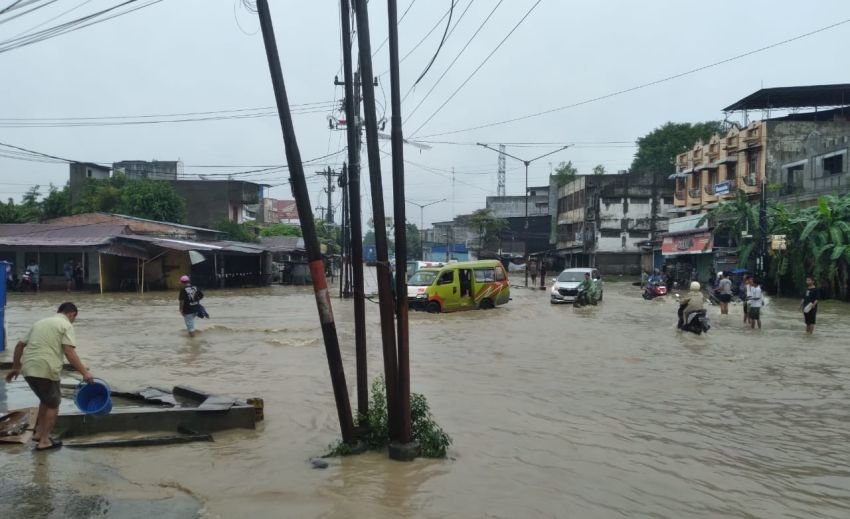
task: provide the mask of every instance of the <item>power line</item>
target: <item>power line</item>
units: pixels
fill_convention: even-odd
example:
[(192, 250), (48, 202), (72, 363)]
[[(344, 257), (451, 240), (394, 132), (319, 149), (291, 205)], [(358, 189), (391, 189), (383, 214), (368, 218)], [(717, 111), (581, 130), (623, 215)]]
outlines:
[[(403, 62), (424, 43), (424, 42), (441, 24), (444, 19), (448, 16), (450, 11), (448, 9), (441, 17), (413, 48), (400, 58), (399, 63)], [(389, 70), (387, 70), (382, 73), (378, 77), (383, 76), (389, 73)]]
[[(500, 0), (476, 30), (449, 65), (416, 106), (407, 116), (409, 118), (418, 110), (458, 60), (490, 19), (503, 2), (503, 0)], [(413, 88), (412, 86), (408, 91), (405, 97), (412, 92)]]
[(449, 97), (413, 132), (411, 133), (411, 137), (415, 136), (418, 132), (434, 118), (474, 76), (489, 60), (516, 30), (527, 18), (540, 3), (543, 0), (537, 0), (511, 30), (479, 65)]
[[(66, 34), (119, 17), (158, 3), (163, 0), (127, 0), (119, 4), (67, 22), (33, 33), (9, 39), (0, 43), (0, 53), (6, 52), (37, 43)], [(123, 11), (113, 12), (121, 8), (129, 6), (140, 1), (146, 2)]]
[[(400, 25), (405, 18), (408, 13), (413, 6), (417, 0), (412, 0), (408, 6), (399, 18), (397, 24)], [(372, 57), (374, 58), (377, 54), (383, 47), (388, 41), (389, 37), (387, 36), (377, 47), (373, 52)]]
[(25, 30), (15, 35), (17, 37), (29, 33), (34, 30), (47, 24), (71, 12), (84, 6), (93, 0), (86, 0), (81, 3), (59, 14)]
[(604, 95), (578, 102), (517, 117), (462, 129), (431, 134), (424, 136), (423, 138), (443, 136), (466, 132), (513, 123), (581, 106), (639, 90), (676, 79), (712, 68), (769, 50), (850, 23), (850, 18), (840, 21), (800, 35), (770, 44), (766, 46), (683, 72), (614, 92)]
[(454, 10), (456, 4), (456, 0), (450, 0), (449, 14), (443, 36), (433, 56), (423, 71), (414, 83), (414, 87), (420, 82), (430, 69), (440, 52), (446, 40), (450, 28)]

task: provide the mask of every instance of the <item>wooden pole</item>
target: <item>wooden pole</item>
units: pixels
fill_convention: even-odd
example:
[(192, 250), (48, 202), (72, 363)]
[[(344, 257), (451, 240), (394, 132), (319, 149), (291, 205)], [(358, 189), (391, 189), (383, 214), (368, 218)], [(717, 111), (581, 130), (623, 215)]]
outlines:
[(270, 74), (280, 121), (286, 156), (290, 174), (290, 183), (297, 206), (303, 237), (311, 271), (316, 303), (320, 321), (343, 441), (347, 443), (355, 443), (353, 420), (335, 322), (322, 257), (301, 157), (294, 129), (269, 8), (268, 0), (257, 0), (256, 4), (260, 22)]
[(102, 263), (102, 256), (99, 252), (98, 255), (98, 262), (99, 280), (100, 294), (103, 295), (104, 291), (104, 283)]

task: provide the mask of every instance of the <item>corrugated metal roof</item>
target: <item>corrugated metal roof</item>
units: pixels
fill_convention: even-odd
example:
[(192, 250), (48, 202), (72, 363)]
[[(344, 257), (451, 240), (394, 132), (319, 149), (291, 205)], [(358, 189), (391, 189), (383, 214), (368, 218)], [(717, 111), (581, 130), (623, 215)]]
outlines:
[(85, 247), (109, 244), (113, 238), (127, 233), (128, 229), (126, 225), (103, 224), (71, 225), (41, 224), (1, 224), (0, 229), (0, 245), (13, 246), (56, 247)]
[(758, 109), (806, 108), (825, 106), (843, 106), (850, 105), (850, 84), (832, 84), (828, 85), (818, 85), (766, 88), (759, 90), (723, 109), (724, 112)]
[(304, 251), (305, 247), (304, 241), (302, 237), (294, 236), (275, 236), (271, 237), (264, 237), (260, 238), (261, 245), (267, 250), (273, 252), (281, 252)]
[(138, 235), (125, 235), (120, 238), (125, 241), (136, 242), (142, 242), (166, 249), (186, 252), (190, 251), (209, 252), (231, 252), (245, 254), (260, 254), (267, 251), (263, 246), (240, 242), (223, 241), (207, 242), (199, 242), (188, 240), (184, 240)]

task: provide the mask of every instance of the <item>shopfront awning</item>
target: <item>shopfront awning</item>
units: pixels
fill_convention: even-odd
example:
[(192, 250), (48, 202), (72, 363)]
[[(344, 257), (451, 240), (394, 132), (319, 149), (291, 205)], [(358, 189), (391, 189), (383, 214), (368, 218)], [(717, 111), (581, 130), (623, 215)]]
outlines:
[(132, 245), (119, 243), (112, 243), (104, 247), (98, 248), (97, 251), (100, 254), (111, 255), (115, 256), (145, 260), (149, 259), (150, 256), (144, 248), (138, 247)]

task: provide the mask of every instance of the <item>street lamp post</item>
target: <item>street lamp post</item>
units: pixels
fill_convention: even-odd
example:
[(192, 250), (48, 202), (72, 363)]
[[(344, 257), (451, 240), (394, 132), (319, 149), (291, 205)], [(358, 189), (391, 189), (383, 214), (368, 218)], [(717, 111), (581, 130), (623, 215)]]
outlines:
[(420, 259), (424, 261), (424, 243), (422, 238), (424, 229), (424, 208), (428, 207), (447, 200), (448, 199), (444, 198), (443, 199), (425, 204), (421, 204), (408, 200), (405, 201), (420, 208), (420, 225), (419, 229), (420, 237)]
[(484, 143), (475, 143), (485, 148), (522, 162), (525, 167), (525, 219), (524, 246), (526, 258), (525, 279), (525, 287), (528, 287), (528, 234), (529, 230), (528, 209), (528, 171), (529, 165), (533, 162), (561, 151), (569, 147), (571, 145), (566, 145), (554, 150), (528, 160), (522, 159), (492, 147)]

